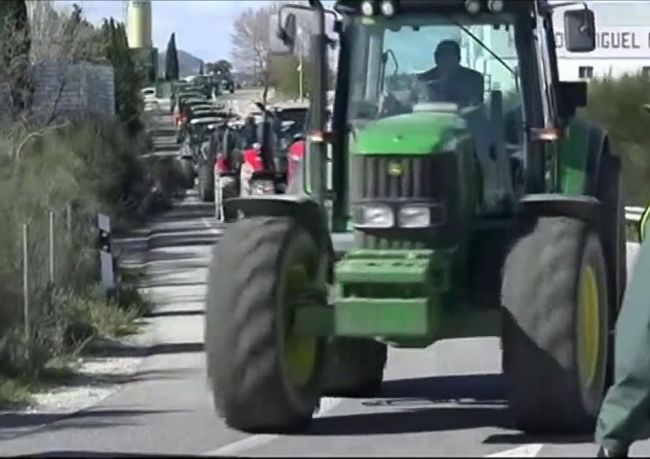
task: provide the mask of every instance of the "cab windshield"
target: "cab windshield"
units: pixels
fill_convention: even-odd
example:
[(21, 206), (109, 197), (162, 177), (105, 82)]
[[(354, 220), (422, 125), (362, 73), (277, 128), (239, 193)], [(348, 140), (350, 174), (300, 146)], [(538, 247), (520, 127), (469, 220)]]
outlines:
[(500, 91), (506, 110), (521, 107), (518, 72), (518, 58), (515, 43), (515, 19), (511, 14), (457, 15), (403, 15), (392, 19), (355, 17), (351, 43), (351, 71), (348, 121), (354, 124), (424, 109), (431, 105), (463, 108), (484, 106), (490, 102), (493, 91)]

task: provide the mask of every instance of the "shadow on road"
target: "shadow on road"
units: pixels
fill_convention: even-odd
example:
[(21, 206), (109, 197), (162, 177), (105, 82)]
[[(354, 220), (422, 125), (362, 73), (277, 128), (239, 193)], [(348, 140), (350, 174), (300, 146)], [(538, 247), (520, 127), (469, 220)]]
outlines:
[(483, 441), (484, 444), (503, 445), (520, 445), (537, 443), (550, 444), (570, 444), (591, 443), (595, 440), (593, 434), (589, 435), (530, 435), (518, 432), (513, 433), (499, 434), (491, 435)]
[(194, 203), (181, 207), (177, 207), (170, 213), (162, 216), (156, 220), (156, 225), (167, 223), (180, 222), (186, 222), (215, 215), (214, 214), (214, 204), (212, 203), (192, 202)]
[(416, 397), (438, 402), (465, 399), (472, 399), (482, 403), (490, 401), (496, 401), (503, 404), (505, 399), (505, 383), (502, 374), (478, 374), (476, 375), (468, 375), (427, 377), (385, 381), (382, 386), (380, 397)]
[(150, 245), (150, 249), (173, 246), (175, 247), (198, 246), (204, 245), (211, 246), (218, 240), (218, 237), (214, 235), (204, 234), (187, 234), (189, 235), (159, 236), (151, 239)]
[(121, 425), (133, 421), (138, 417), (152, 415), (171, 414), (179, 411), (159, 410), (139, 410), (105, 409), (82, 411), (69, 415), (58, 413), (15, 413), (0, 415), (0, 441), (4, 441), (21, 436), (24, 432), (20, 429), (39, 427), (47, 424), (49, 430), (56, 430), (72, 428), (85, 429), (93, 429), (115, 425), (118, 418)]
[[(519, 432), (514, 433), (494, 434), (485, 439), (483, 444), (510, 445), (519, 445), (537, 443), (542, 443), (546, 445), (562, 445), (573, 444), (594, 443), (594, 433), (579, 435), (530, 435)], [(639, 436), (639, 441), (650, 439), (650, 425)]]
[[(139, 283), (140, 287), (149, 289), (154, 288), (184, 287), (199, 287), (207, 285), (205, 281), (189, 281), (191, 282), (183, 281), (179, 281), (175, 282), (170, 280), (159, 279), (155, 282), (152, 281), (148, 282), (144, 281)], [(207, 265), (204, 265), (203, 268), (207, 267)]]
[(204, 346), (202, 342), (168, 343), (149, 346), (136, 346), (107, 343), (102, 343), (102, 346), (93, 351), (91, 355), (95, 357), (148, 357), (156, 355), (165, 355), (187, 353), (196, 353), (203, 352)]
[(152, 312), (144, 316), (147, 318), (172, 317), (195, 316), (203, 316), (206, 312), (203, 310), (175, 310), (171, 311), (166, 311)]
[(204, 344), (201, 342), (193, 342), (189, 343), (177, 343), (159, 344), (149, 347), (147, 351), (148, 356), (156, 355), (171, 354), (190, 353), (194, 353), (203, 352), (204, 348)]
[[(443, 431), (488, 427), (510, 428), (511, 424), (504, 401), (504, 387), (501, 375), (473, 375), (419, 378), (400, 380), (386, 381), (378, 398), (363, 402), (364, 407), (382, 409), (377, 412), (365, 412), (361, 414), (330, 416), (315, 419), (308, 433), (312, 435), (375, 435)], [(438, 403), (442, 406), (430, 406)]]
[[(155, 454), (139, 453), (112, 452), (82, 451), (63, 451), (59, 452), (48, 452), (19, 456), (8, 456), (11, 457), (36, 457), (40, 458), (53, 457), (109, 457), (179, 457), (178, 455), (154, 453)], [(182, 457), (202, 457), (200, 456), (193, 456), (185, 454)]]
[(345, 436), (356, 435), (377, 435), (460, 430), (487, 427), (509, 428), (510, 425), (506, 408), (488, 408), (468, 407), (464, 408), (452, 407), (440, 407), (438, 408), (425, 408), (407, 409), (396, 412), (367, 413), (354, 415), (331, 416), (316, 419), (308, 434), (315, 435)]

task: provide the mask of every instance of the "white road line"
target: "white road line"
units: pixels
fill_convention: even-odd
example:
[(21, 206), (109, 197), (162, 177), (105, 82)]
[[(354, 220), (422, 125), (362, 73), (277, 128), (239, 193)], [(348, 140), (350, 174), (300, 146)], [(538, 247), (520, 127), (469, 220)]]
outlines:
[(496, 453), (485, 456), (486, 457), (536, 457), (541, 451), (544, 445), (542, 444), (528, 444), (519, 447)]
[[(258, 434), (223, 446), (215, 450), (203, 453), (199, 456), (231, 456), (256, 448), (266, 445), (280, 438), (280, 435), (272, 434)], [(321, 417), (336, 407), (342, 400), (341, 398), (323, 397), (320, 404), (320, 410), (315, 414), (315, 418)]]

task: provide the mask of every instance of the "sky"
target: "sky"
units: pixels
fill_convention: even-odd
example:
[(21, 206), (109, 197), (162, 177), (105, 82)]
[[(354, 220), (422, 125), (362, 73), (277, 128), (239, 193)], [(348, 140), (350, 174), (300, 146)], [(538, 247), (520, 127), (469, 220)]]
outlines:
[[(202, 0), (196, 1), (152, 0), (152, 30), (154, 46), (161, 51), (165, 51), (171, 33), (175, 32), (177, 47), (190, 53), (206, 61), (213, 61), (231, 58), (230, 38), (232, 22), (239, 13), (250, 7), (261, 6), (266, 0)], [(123, 2), (119, 0), (55, 0), (54, 3), (63, 7), (70, 7), (74, 2), (81, 6), (87, 19), (94, 23), (101, 23), (103, 18), (113, 17), (123, 21)]]

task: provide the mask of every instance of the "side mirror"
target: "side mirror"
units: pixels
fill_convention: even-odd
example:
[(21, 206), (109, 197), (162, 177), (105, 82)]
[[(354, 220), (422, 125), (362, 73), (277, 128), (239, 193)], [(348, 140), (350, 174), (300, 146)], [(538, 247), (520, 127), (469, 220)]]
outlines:
[(578, 53), (585, 52), (591, 52), (596, 48), (595, 25), (595, 19), (594, 14), (590, 9), (586, 8), (581, 10), (574, 10), (565, 12), (564, 17), (564, 32), (566, 39), (566, 49), (570, 52), (574, 52)]
[(295, 45), (296, 34), (297, 32), (296, 17), (294, 13), (289, 13), (287, 16), (283, 25), (279, 31), (279, 37), (283, 42), (292, 52)]
[(560, 82), (559, 85), (557, 95), (559, 115), (562, 119), (567, 120), (575, 115), (577, 108), (586, 106), (588, 98), (587, 95), (587, 83), (582, 81), (576, 82)]
[(281, 13), (279, 13), (270, 17), (270, 32), (269, 43), (270, 53), (273, 55), (293, 55), (297, 30), (296, 18), (293, 13), (289, 13), (285, 19), (284, 24), (281, 24)]
[(644, 110), (648, 113), (650, 113), (650, 104), (645, 104), (642, 106)]

